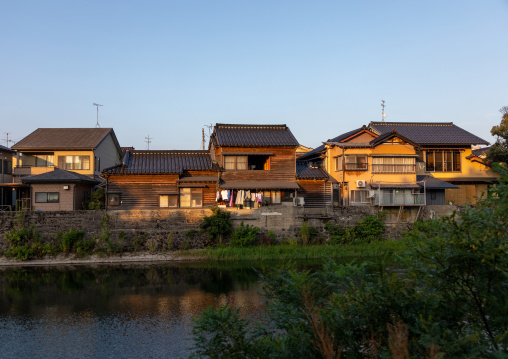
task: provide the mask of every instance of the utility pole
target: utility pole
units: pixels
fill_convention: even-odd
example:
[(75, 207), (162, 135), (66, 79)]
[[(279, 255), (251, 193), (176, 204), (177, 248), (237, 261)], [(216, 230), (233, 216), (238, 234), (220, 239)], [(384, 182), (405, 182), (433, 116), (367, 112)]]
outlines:
[(154, 139), (152, 138), (148, 135), (149, 136), (145, 137), (145, 141), (147, 144), (147, 150), (150, 150), (150, 143), (153, 141), (150, 141)]
[(382, 122), (385, 122), (386, 115), (385, 110), (385, 101), (383, 100), (381, 100), (382, 104), (381, 102), (382, 112)]
[(100, 104), (94, 102), (93, 105), (97, 107), (97, 122), (95, 127), (98, 128), (100, 128), (98, 117), (99, 110), (99, 106), (104, 106)]
[(204, 128), (202, 128), (202, 149), (205, 150), (205, 137)]

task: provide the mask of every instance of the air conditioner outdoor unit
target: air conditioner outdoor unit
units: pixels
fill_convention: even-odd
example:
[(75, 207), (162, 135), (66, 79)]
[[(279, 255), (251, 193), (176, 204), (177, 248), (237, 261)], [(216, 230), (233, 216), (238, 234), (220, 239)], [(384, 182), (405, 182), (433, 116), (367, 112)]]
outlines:
[(356, 183), (357, 188), (362, 188), (366, 187), (366, 181), (364, 180), (357, 180)]

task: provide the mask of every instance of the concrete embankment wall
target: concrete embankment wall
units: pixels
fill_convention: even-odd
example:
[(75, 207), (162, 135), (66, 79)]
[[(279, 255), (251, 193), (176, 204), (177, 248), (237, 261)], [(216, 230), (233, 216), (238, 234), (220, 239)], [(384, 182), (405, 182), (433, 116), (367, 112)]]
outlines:
[[(109, 218), (107, 226), (112, 236), (117, 238), (121, 231), (126, 239), (141, 238), (145, 240), (153, 238), (163, 242), (172, 233), (176, 249), (183, 240), (189, 241), (189, 247), (202, 247), (206, 242), (206, 236), (197, 232), (204, 216), (212, 215), (210, 209), (201, 209), (153, 210), (111, 210), (106, 212)], [(309, 225), (317, 228), (319, 232), (325, 235), (324, 224), (329, 221), (345, 226), (352, 226), (367, 215), (377, 213), (378, 208), (369, 206), (363, 206), (315, 208), (311, 209), (291, 206), (270, 206), (257, 209), (247, 209), (241, 210), (231, 209), (233, 222), (236, 228), (241, 222), (261, 228), (262, 232), (273, 231), (279, 240), (293, 236), (299, 239), (302, 223), (307, 220)], [(103, 231), (104, 226), (103, 221), (106, 211), (68, 211), (11, 213), (7, 212), (0, 212), (0, 243), (3, 248), (6, 244), (3, 234), (21, 225), (26, 226), (35, 225), (45, 241), (50, 241), (55, 238), (58, 232), (65, 232), (72, 228), (76, 230), (84, 230), (88, 237), (99, 236)], [(450, 214), (458, 208), (454, 206), (428, 206), (423, 213), (424, 217), (429, 218), (431, 214), (437, 217)], [(396, 221), (398, 213), (398, 208), (389, 210), (386, 221), (390, 223)], [(390, 230), (390, 235), (395, 235), (402, 230), (406, 229), (408, 225), (404, 223)], [(417, 212), (413, 209), (406, 212), (403, 220), (411, 222)]]

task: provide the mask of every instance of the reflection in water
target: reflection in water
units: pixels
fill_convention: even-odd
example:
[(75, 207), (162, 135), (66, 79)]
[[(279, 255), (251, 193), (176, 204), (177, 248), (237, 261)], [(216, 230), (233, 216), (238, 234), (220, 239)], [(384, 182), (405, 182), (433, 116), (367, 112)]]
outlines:
[(38, 267), (7, 269), (0, 270), (0, 338), (0, 352), (3, 358), (22, 358), (27, 357), (50, 358), (137, 358), (144, 357), (169, 358), (187, 356), (192, 345), (190, 339), (191, 319), (208, 306), (216, 306), (229, 302), (241, 308), (242, 315), (259, 317), (263, 312), (258, 275), (249, 263), (228, 265), (207, 263), (181, 265), (167, 264), (156, 264), (132, 266), (110, 266), (42, 268)]

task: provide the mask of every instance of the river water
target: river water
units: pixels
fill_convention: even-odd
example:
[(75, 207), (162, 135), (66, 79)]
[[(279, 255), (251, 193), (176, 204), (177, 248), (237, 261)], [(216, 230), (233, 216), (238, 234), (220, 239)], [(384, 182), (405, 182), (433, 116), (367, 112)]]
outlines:
[(199, 263), (79, 266), (0, 268), (0, 358), (173, 358), (186, 357), (190, 354), (193, 343), (191, 339), (192, 319), (208, 306), (217, 306), (229, 302), (240, 308), (243, 316), (254, 318), (262, 316), (264, 311), (258, 272), (281, 263), (266, 262), (262, 264), (250, 262), (199, 262)]

